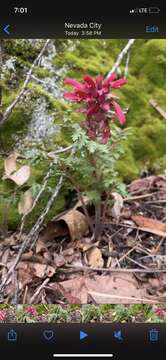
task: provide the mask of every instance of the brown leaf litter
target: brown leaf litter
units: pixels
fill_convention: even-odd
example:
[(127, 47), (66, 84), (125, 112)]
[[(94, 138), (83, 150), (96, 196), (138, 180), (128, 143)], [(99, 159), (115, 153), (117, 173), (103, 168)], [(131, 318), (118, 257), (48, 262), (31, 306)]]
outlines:
[[(87, 223), (81, 203), (77, 203), (73, 209), (66, 210), (54, 218), (42, 230), (35, 249), (27, 249), (22, 256), (14, 271), (9, 277), (1, 294), (1, 302), (10, 303), (15, 299), (19, 303), (82, 303), (149, 303), (166, 302), (166, 209), (166, 176), (152, 176), (135, 180), (128, 186), (129, 193), (127, 197), (123, 199), (119, 194), (113, 193), (114, 203), (112, 207), (108, 209), (103, 227), (103, 232), (100, 241), (95, 242), (89, 232)], [(7, 276), (9, 268), (13, 263), (26, 236), (13, 233), (0, 241), (0, 272), (1, 282)], [(6, 173), (12, 171), (12, 173), (16, 171), (14, 156), (6, 161)], [(93, 212), (88, 213), (93, 222)], [(85, 203), (88, 210), (89, 202), (87, 198)]]

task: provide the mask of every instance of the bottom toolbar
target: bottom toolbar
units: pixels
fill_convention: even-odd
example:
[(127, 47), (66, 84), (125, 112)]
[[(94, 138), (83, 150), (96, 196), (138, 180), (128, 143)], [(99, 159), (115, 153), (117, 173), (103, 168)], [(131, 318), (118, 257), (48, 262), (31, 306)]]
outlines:
[(49, 323), (41, 324), (0, 324), (0, 340), (1, 352), (6, 360), (12, 357), (19, 359), (29, 359), (30, 356), (38, 356), (41, 360), (45, 359), (80, 358), (112, 358), (116, 360), (126, 359), (140, 359), (140, 356), (148, 357), (152, 360), (157, 358), (158, 360), (163, 359), (163, 354), (166, 353), (166, 324), (131, 324), (127, 323), (123, 324), (119, 323), (89, 324), (55, 324)]

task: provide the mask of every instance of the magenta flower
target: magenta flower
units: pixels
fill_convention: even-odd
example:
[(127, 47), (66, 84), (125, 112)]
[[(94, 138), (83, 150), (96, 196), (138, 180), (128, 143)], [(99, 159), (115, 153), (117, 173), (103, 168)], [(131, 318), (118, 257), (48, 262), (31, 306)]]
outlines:
[(35, 308), (36, 307), (30, 306), (28, 307), (27, 307), (25, 311), (26, 311), (26, 313), (32, 316), (36, 316), (37, 314), (37, 312)]
[(119, 104), (115, 100), (115, 96), (111, 93), (111, 89), (117, 89), (126, 84), (127, 80), (123, 78), (117, 80), (116, 74), (113, 73), (106, 79), (99, 75), (94, 79), (88, 75), (84, 76), (82, 82), (78, 82), (77, 80), (73, 79), (66, 79), (64, 83), (73, 87), (75, 91), (71, 92), (65, 92), (64, 95), (65, 99), (79, 103), (83, 102), (85, 106), (77, 111), (86, 113), (86, 119), (83, 125), (86, 130), (88, 135), (91, 139), (95, 140), (98, 135), (101, 136), (103, 144), (106, 144), (110, 136), (110, 132), (108, 119), (107, 114), (110, 110), (114, 110), (117, 118), (122, 126), (126, 122), (125, 116)]
[(155, 311), (155, 313), (158, 317), (163, 318), (164, 316), (164, 310), (161, 308), (156, 308)]
[(7, 315), (6, 311), (2, 310), (0, 312), (0, 321), (5, 321), (7, 317)]

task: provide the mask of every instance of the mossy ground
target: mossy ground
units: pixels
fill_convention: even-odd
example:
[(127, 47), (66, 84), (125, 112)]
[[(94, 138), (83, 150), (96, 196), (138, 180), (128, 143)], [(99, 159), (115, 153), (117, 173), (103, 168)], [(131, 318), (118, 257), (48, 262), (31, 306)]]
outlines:
[[(131, 51), (128, 79), (128, 83), (116, 93), (123, 108), (128, 108), (126, 127), (131, 127), (131, 134), (124, 145), (125, 153), (117, 164), (120, 176), (125, 182), (129, 182), (140, 175), (142, 168), (158, 173), (166, 169), (166, 122), (155, 109), (149, 103), (149, 99), (155, 99), (162, 108), (166, 111), (166, 43), (164, 39), (152, 39), (150, 40), (137, 40)], [(0, 131), (0, 145), (1, 149), (0, 160), (0, 177), (2, 177), (3, 169), (4, 154), (16, 149), (18, 140), (26, 134), (27, 128), (36, 99), (44, 97), (48, 105), (48, 112), (54, 114), (55, 123), (61, 126), (61, 130), (54, 135), (50, 151), (60, 146), (65, 146), (71, 143), (71, 122), (81, 121), (83, 115), (73, 111), (75, 105), (61, 99), (57, 99), (40, 84), (31, 80), (26, 98), (16, 106), (9, 119)], [(86, 72), (94, 76), (99, 74), (106, 75), (114, 63), (120, 51), (125, 45), (127, 40), (114, 39), (106, 40), (92, 40), (54, 41), (57, 51), (52, 61), (54, 68), (58, 71), (65, 66), (65, 71), (58, 81), (63, 92), (63, 78), (72, 77), (80, 80)], [(37, 41), (33, 43), (27, 40), (3, 40), (2, 44), (5, 60), (11, 57), (15, 57), (15, 72), (9, 70), (1, 83), (2, 91), (2, 97), (1, 112), (5, 109), (13, 100), (18, 93), (25, 78), (26, 71), (31, 65), (43, 45), (43, 41)], [(8, 223), (9, 229), (14, 230), (20, 225), (20, 218), (17, 209), (17, 198), (15, 203), (8, 208)], [(31, 182), (41, 183), (47, 169), (41, 160), (33, 168)], [(29, 218), (29, 227), (33, 224), (45, 205), (51, 193), (47, 190), (36, 208)], [(67, 189), (64, 189), (64, 194), (59, 197), (49, 214), (49, 219), (65, 206), (65, 196)], [(12, 191), (10, 182), (0, 180), (0, 196), (6, 199), (10, 198)], [(40, 79), (52, 76), (52, 71), (39, 65), (34, 68), (34, 75)], [(125, 60), (117, 71), (122, 77), (125, 65)], [(50, 188), (55, 187), (57, 176), (50, 180)], [(0, 214), (4, 212), (3, 203), (1, 199)]]

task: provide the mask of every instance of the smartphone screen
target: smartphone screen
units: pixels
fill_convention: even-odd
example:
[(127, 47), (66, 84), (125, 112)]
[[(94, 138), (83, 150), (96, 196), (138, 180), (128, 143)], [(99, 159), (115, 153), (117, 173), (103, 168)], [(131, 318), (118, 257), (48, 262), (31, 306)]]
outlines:
[(112, 358), (116, 360), (139, 358), (163, 359), (166, 349), (165, 339), (166, 329), (166, 141), (166, 33), (164, 4), (160, 5), (157, 1), (143, 5), (111, 4), (98, 9), (97, 4), (92, 12), (80, 3), (74, 8), (48, 1), (44, 4), (26, 1), (1, 5), (0, 16), (0, 344), (5, 359), (38, 357), (43, 360), (57, 358)]

